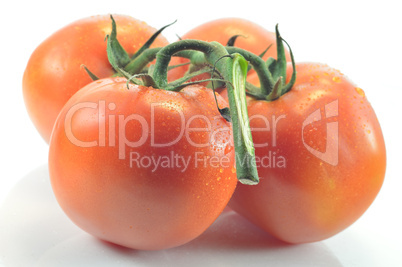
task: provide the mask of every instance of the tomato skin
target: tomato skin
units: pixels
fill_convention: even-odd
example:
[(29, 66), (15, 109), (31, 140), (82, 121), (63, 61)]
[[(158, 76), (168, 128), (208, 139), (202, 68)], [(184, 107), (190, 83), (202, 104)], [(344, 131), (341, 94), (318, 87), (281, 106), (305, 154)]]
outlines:
[[(62, 110), (56, 122), (50, 143), (49, 160), (49, 169), (52, 187), (58, 202), (70, 219), (85, 231), (101, 239), (131, 248), (149, 250), (163, 249), (184, 244), (201, 234), (218, 216), (227, 204), (236, 187), (237, 181), (234, 167), (234, 148), (228, 140), (232, 138), (230, 124), (223, 119), (217, 110), (211, 90), (200, 86), (189, 86), (177, 93), (130, 84), (130, 90), (126, 86), (126, 80), (122, 78), (107, 78), (89, 84), (74, 95)], [(172, 161), (172, 165), (163, 167), (152, 164), (147, 168), (148, 160), (141, 163), (142, 159), (154, 157), (171, 158), (173, 153), (189, 160), (188, 167), (184, 169)], [(193, 129), (211, 128), (207, 130), (185, 132), (180, 136), (183, 119)], [(195, 160), (204, 157), (225, 159), (221, 164)], [(120, 146), (123, 135), (131, 142), (144, 142), (141, 144)], [(77, 145), (77, 140), (87, 143), (96, 141), (96, 145), (89, 147)], [(78, 105), (95, 105), (92, 107), (73, 110)], [(219, 105), (227, 106), (226, 102), (218, 95)], [(136, 162), (130, 157), (131, 153), (135, 154)], [(154, 144), (170, 144), (163, 146), (158, 146)], [(132, 118), (128, 123), (121, 123)], [(142, 156), (139, 161), (137, 155)]]
[[(226, 45), (230, 38), (236, 35), (240, 35), (235, 42), (235, 46), (244, 49), (253, 53), (259, 55), (270, 45), (272, 45), (263, 57), (264, 61), (270, 57), (277, 58), (276, 38), (275, 33), (267, 30), (261, 26), (251, 21), (240, 18), (222, 18), (217, 20), (209, 21), (194, 28), (182, 36), (181, 39), (196, 39), (210, 42), (215, 40), (223, 45)], [(174, 80), (183, 76), (188, 69), (188, 65), (176, 68), (169, 71), (169, 80)], [(189, 61), (183, 58), (173, 58), (172, 64), (181, 64)], [(197, 76), (197, 80), (209, 78), (209, 75)], [(290, 56), (288, 50), (285, 51), (287, 60), (290, 61)], [(254, 70), (250, 70), (249, 75), (256, 72)]]
[[(261, 181), (257, 186), (238, 185), (229, 205), (233, 209), (279, 239), (292, 243), (302, 243), (318, 241), (328, 238), (343, 230), (357, 220), (371, 204), (382, 186), (386, 167), (386, 155), (384, 141), (380, 126), (376, 116), (363, 91), (354, 85), (340, 72), (325, 65), (312, 63), (301, 63), (296, 65), (297, 75), (296, 85), (289, 92), (273, 102), (253, 100), (247, 101), (253, 140), (256, 145), (256, 159), (271, 156), (271, 166), (267, 159), (264, 164), (257, 165)], [(318, 120), (307, 124), (308, 118)], [(322, 155), (310, 151), (321, 151)], [(265, 125), (268, 120), (270, 128)], [(329, 143), (334, 146), (325, 146)]]
[[(96, 75), (100, 78), (111, 76), (114, 72), (107, 58), (105, 36), (111, 32), (111, 20), (109, 15), (100, 15), (86, 18), (74, 22), (57, 31), (40, 44), (32, 54), (28, 62), (23, 78), (23, 93), (26, 106), (31, 119), (42, 137), (48, 143), (55, 120), (62, 107), (73, 94), (81, 88), (92, 81), (81, 65), (85, 65)], [(128, 16), (114, 15), (117, 25), (118, 39), (129, 54), (134, 54), (156, 30), (143, 22)], [(164, 37), (160, 36), (155, 41), (154, 46), (163, 46), (169, 43)]]

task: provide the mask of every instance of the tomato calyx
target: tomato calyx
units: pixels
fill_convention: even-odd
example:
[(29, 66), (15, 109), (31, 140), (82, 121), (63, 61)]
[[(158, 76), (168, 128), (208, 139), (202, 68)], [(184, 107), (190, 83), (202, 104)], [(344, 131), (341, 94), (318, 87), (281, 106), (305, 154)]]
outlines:
[(175, 21), (170, 24), (164, 26), (154, 33), (139, 50), (137, 50), (135, 54), (130, 57), (123, 47), (121, 45), (117, 39), (117, 30), (116, 23), (112, 15), (110, 16), (112, 23), (112, 32), (104, 38), (107, 40), (107, 51), (108, 59), (113, 68), (117, 73), (117, 75), (127, 77), (131, 76), (137, 73), (132, 71), (132, 66), (135, 66), (135, 60), (138, 56), (143, 54), (147, 50), (149, 50), (151, 45), (162, 31), (177, 22)]
[[(154, 33), (131, 57), (117, 40), (117, 31), (116, 23), (112, 15), (110, 16), (112, 23), (112, 30), (110, 35), (106, 35), (105, 39), (107, 42), (107, 53), (109, 62), (113, 68), (116, 72), (112, 77), (119, 76), (126, 76), (139, 73), (135, 71), (138, 69), (132, 66), (137, 66), (136, 59), (140, 54), (141, 56), (146, 51), (154, 49), (150, 47), (161, 33), (165, 29), (170, 26), (177, 22), (176, 21), (164, 26)], [(81, 66), (87, 73), (92, 80), (93, 81), (100, 79), (96, 74), (91, 71), (83, 64)], [(171, 67), (178, 67), (185, 64), (179, 64), (181, 65)], [(146, 67), (142, 66), (141, 71)]]
[[(278, 98), (290, 90), (294, 84), (296, 79), (295, 62), (293, 54), (291, 48), (287, 42), (282, 38), (279, 32), (278, 25), (277, 23), (275, 30), (276, 34), (277, 46), (277, 55), (278, 59), (276, 60), (272, 57), (267, 60), (266, 64), (268, 68), (272, 74), (274, 82), (274, 86), (271, 92), (263, 92), (267, 94), (266, 100), (274, 100)], [(287, 61), (286, 60), (285, 51), (283, 43), (284, 43), (288, 46), (292, 64), (293, 72), (290, 81), (286, 84)]]
[[(277, 99), (284, 94), (290, 91), (296, 79), (295, 63), (292, 51), (288, 43), (282, 38), (276, 25), (275, 31), (276, 35), (277, 55), (277, 59), (270, 57), (265, 62), (262, 58), (271, 46), (271, 44), (258, 56), (250, 52), (234, 46), (238, 37), (245, 37), (241, 35), (234, 35), (228, 41), (225, 48), (229, 54), (238, 53), (242, 55), (246, 60), (250, 62), (248, 69), (254, 68), (258, 76), (260, 83), (260, 88), (247, 82), (246, 83), (246, 93), (256, 99), (263, 100), (272, 101)], [(145, 44), (131, 57), (126, 52), (117, 39), (116, 23), (111, 15), (112, 22), (112, 31), (110, 35), (106, 36), (109, 61), (115, 70), (117, 76), (123, 76), (137, 84), (148, 86), (155, 86), (159, 83), (154, 81), (155, 77), (152, 74), (154, 70), (153, 66), (147, 68), (150, 62), (154, 61), (161, 48), (150, 48), (151, 44), (162, 31), (176, 22), (176, 21), (163, 27), (153, 34)], [(186, 82), (199, 75), (213, 70), (212, 65), (205, 57), (203, 52), (194, 50), (180, 50), (170, 56), (182, 57), (190, 59), (190, 63), (186, 63), (173, 66), (168, 66), (167, 70), (189, 64), (190, 66), (188, 73), (184, 76), (164, 86), (162, 86), (164, 90), (177, 91), (190, 84), (206, 82), (220, 82), (221, 85), (226, 84), (218, 70), (211, 75), (211, 79), (200, 80), (196, 82)], [(287, 45), (290, 53), (293, 71), (290, 81), (286, 84), (286, 66), (287, 64), (286, 55), (283, 42)], [(84, 68), (92, 79), (96, 80), (97, 76), (91, 72), (84, 66)], [(180, 42), (188, 40), (180, 40)]]
[[(128, 81), (137, 84), (157, 88), (157, 84), (153, 79), (152, 74), (154, 65), (151, 65), (147, 70), (147, 67), (156, 57), (161, 48), (150, 48), (153, 42), (162, 31), (176, 22), (176, 21), (163, 27), (153, 34), (141, 48), (131, 57), (127, 53), (123, 47), (120, 44), (117, 38), (117, 30), (116, 23), (112, 15), (110, 16), (112, 23), (112, 30), (110, 34), (106, 36), (107, 44), (107, 51), (108, 59), (113, 68), (116, 72), (115, 76), (127, 77)], [(184, 87), (192, 83), (184, 83), (188, 80), (202, 73), (210, 72), (211, 68), (205, 61), (202, 55), (194, 56), (190, 51), (184, 51), (176, 56), (179, 56), (189, 58), (193, 58), (192, 61), (196, 62), (195, 66), (201, 66), (201, 61), (205, 65), (190, 73), (184, 77), (164, 87), (163, 90), (178, 91)], [(97, 80), (99, 78), (84, 66), (83, 66), (87, 73), (93, 80)], [(185, 63), (174, 66), (168, 66), (168, 70), (185, 65), (190, 63)]]
[(242, 37), (246, 38), (246, 36), (238, 34), (236, 35), (234, 35), (230, 38), (229, 39), (226, 44), (226, 46), (234, 46), (235, 43), (238, 37)]
[[(281, 96), (290, 91), (296, 80), (295, 63), (294, 57), (291, 49), (287, 42), (282, 38), (276, 24), (276, 31), (277, 59), (270, 57), (265, 62), (262, 58), (272, 45), (272, 43), (258, 56), (246, 50), (233, 46), (237, 38), (243, 36), (235, 35), (229, 39), (225, 48), (229, 54), (238, 53), (242, 55), (250, 64), (248, 71), (252, 67), (257, 73), (260, 83), (260, 88), (247, 82), (246, 83), (246, 93), (255, 98), (261, 100), (273, 101), (277, 99)], [(174, 91), (179, 90), (185, 86), (193, 83), (184, 83), (187, 81), (203, 73), (210, 72), (212, 69), (211, 61), (205, 58), (205, 51), (197, 51), (197, 49), (191, 50), (179, 50), (171, 54), (171, 56), (183, 57), (189, 59), (191, 63), (189, 70), (185, 76), (173, 82), (169, 83), (164, 86), (164, 90), (170, 90)], [(151, 61), (155, 59), (162, 48), (154, 48), (146, 50), (131, 63), (131, 74), (136, 73), (140, 73)], [(288, 83), (286, 83), (286, 65), (287, 67), (286, 53), (284, 47), (284, 43), (288, 46), (292, 65), (294, 70)], [(223, 82), (219, 69), (210, 76), (214, 78), (198, 81), (198, 83), (208, 81)], [(149, 69), (147, 74), (152, 74), (153, 69)], [(190, 40), (181, 40), (177, 42), (192, 41)], [(183, 47), (187, 44), (181, 44)], [(143, 79), (145, 77), (140, 75)]]
[(81, 67), (84, 68), (84, 69), (87, 73), (93, 82), (94, 81), (99, 80), (99, 77), (98, 77), (85, 66), (87, 65), (82, 64)]
[[(291, 49), (288, 44), (281, 36), (278, 29), (278, 25), (276, 25), (276, 31), (277, 59), (271, 57), (266, 61), (263, 60), (261, 56), (258, 56), (248, 51), (235, 47), (227, 47), (228, 53), (240, 53), (249, 61), (257, 73), (260, 83), (260, 88), (249, 83), (246, 86), (248, 95), (252, 96), (257, 99), (262, 100), (272, 101), (277, 99), (284, 94), (290, 91), (296, 80), (295, 63), (294, 57)], [(285, 42), (289, 49), (293, 68), (293, 72), (290, 81), (286, 84), (286, 68), (287, 64), (286, 55), (283, 42), (284, 44)]]

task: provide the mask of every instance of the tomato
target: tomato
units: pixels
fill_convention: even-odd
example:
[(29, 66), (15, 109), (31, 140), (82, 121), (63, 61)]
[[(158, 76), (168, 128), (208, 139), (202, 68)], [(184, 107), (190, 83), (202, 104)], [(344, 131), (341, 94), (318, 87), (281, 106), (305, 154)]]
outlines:
[(292, 243), (302, 243), (323, 240), (343, 230), (357, 220), (371, 204), (382, 186), (386, 167), (386, 152), (381, 128), (374, 111), (367, 99), (363, 90), (356, 86), (340, 72), (326, 65), (313, 63), (301, 63), (296, 65), (297, 75), (296, 83), (290, 91), (274, 101), (248, 100), (248, 110), (256, 152), (257, 166), (261, 182), (255, 186), (246, 186), (239, 184), (230, 202), (230, 207), (279, 239)]
[[(71, 220), (85, 231), (101, 239), (131, 248), (149, 250), (169, 248), (183, 244), (197, 237), (215, 220), (225, 207), (234, 191), (237, 183), (230, 123), (223, 119), (216, 107), (213, 91), (198, 85), (186, 87), (178, 92), (169, 91), (131, 84), (127, 87), (125, 78), (104, 78), (89, 84), (73, 95), (63, 108), (55, 124), (49, 147), (49, 170), (51, 182), (57, 201)], [(225, 101), (217, 94), (218, 104), (222, 107), (228, 106)]]
[[(235, 42), (235, 46), (244, 49), (253, 53), (259, 55), (271, 45), (272, 45), (265, 54), (263, 58), (265, 60), (271, 57), (276, 58), (276, 38), (275, 33), (269, 31), (257, 24), (248, 20), (240, 18), (223, 18), (215, 20), (200, 25), (194, 28), (182, 36), (181, 39), (196, 39), (210, 42), (215, 40), (223, 45), (226, 45), (229, 39), (235, 35), (240, 35)], [(188, 70), (188, 65), (172, 69), (169, 73), (169, 79), (172, 80), (182, 77), (184, 73)], [(172, 61), (172, 64), (181, 64), (189, 61), (181, 57)], [(290, 56), (288, 51), (286, 49), (286, 57), (290, 62)], [(207, 75), (203, 75), (197, 79), (204, 79), (210, 77)], [(254, 70), (250, 70), (250, 74), (255, 73)]]
[[(23, 78), (23, 93), (26, 106), (31, 119), (39, 132), (46, 142), (49, 142), (52, 129), (57, 116), (68, 99), (78, 90), (92, 81), (81, 65), (85, 64), (94, 74), (101, 78), (111, 76), (114, 72), (107, 59), (105, 36), (111, 32), (111, 24), (109, 15), (100, 15), (79, 20), (68, 25), (53, 34), (38, 46), (29, 59)], [(119, 41), (129, 54), (134, 54), (156, 30), (143, 22), (128, 16), (116, 15), (115, 17)], [(169, 43), (164, 37), (160, 36), (154, 41), (154, 46), (163, 46)]]

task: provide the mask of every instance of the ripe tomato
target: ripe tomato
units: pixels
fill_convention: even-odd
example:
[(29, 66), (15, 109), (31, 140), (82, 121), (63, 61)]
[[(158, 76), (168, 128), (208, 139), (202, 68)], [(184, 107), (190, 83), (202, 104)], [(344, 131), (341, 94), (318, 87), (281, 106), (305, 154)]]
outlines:
[[(94, 74), (101, 78), (111, 76), (114, 72), (107, 59), (105, 36), (111, 32), (110, 16), (104, 15), (82, 19), (68, 25), (53, 34), (37, 47), (29, 59), (23, 78), (23, 93), (26, 106), (31, 119), (39, 132), (46, 142), (49, 142), (52, 129), (57, 116), (66, 102), (74, 93), (92, 80), (80, 65), (85, 64)], [(129, 54), (134, 54), (156, 30), (145, 23), (128, 16), (115, 15), (119, 41)], [(164, 37), (160, 36), (154, 41), (154, 46), (163, 46), (169, 43)]]
[(258, 171), (261, 179), (257, 186), (246, 186), (239, 184), (230, 202), (230, 207), (273, 235), (282, 240), (292, 243), (300, 243), (318, 241), (330, 237), (346, 228), (358, 219), (373, 202), (383, 183), (386, 165), (386, 154), (382, 132), (377, 118), (362, 89), (355, 86), (339, 71), (322, 64), (305, 63), (296, 65), (297, 79), (292, 89), (275, 101), (248, 100), (248, 109), (253, 140), (255, 145)]
[[(183, 39), (196, 39), (210, 42), (215, 40), (223, 45), (226, 45), (229, 39), (235, 35), (240, 35), (235, 42), (235, 46), (249, 51), (259, 56), (269, 45), (272, 45), (263, 57), (264, 61), (270, 57), (276, 58), (276, 38), (275, 33), (269, 31), (257, 24), (248, 20), (239, 18), (222, 18), (205, 23), (191, 30), (182, 36), (180, 37)], [(184, 73), (188, 70), (188, 65), (176, 68), (169, 71), (169, 79), (172, 80), (182, 77)], [(180, 64), (188, 62), (188, 60), (183, 58), (174, 58), (171, 64)], [(204, 75), (196, 78), (203, 79), (210, 77), (208, 75)], [(286, 57), (290, 62), (290, 56), (288, 51), (286, 49)], [(255, 73), (254, 70), (250, 70), (249, 74)]]
[[(56, 122), (50, 143), (49, 168), (52, 187), (59, 204), (72, 221), (84, 230), (101, 239), (131, 248), (151, 250), (168, 248), (184, 244), (201, 234), (218, 216), (227, 204), (237, 184), (236, 173), (234, 167), (234, 149), (231, 141), (231, 126), (219, 113), (211, 90), (197, 85), (186, 87), (179, 92), (168, 91), (130, 84), (127, 90), (125, 78), (105, 78), (89, 84), (74, 95), (63, 108)], [(228, 105), (218, 94), (218, 104), (223, 107)]]

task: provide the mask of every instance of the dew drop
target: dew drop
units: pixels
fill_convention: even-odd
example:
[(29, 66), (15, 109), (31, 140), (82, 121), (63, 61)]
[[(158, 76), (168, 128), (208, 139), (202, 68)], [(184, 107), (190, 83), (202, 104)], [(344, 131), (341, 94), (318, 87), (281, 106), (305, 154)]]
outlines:
[(358, 87), (355, 88), (355, 89), (358, 94), (363, 97), (365, 97), (365, 92), (363, 91), (364, 90)]
[(224, 153), (226, 155), (230, 153), (233, 149), (233, 147), (229, 145), (228, 144), (225, 148)]

